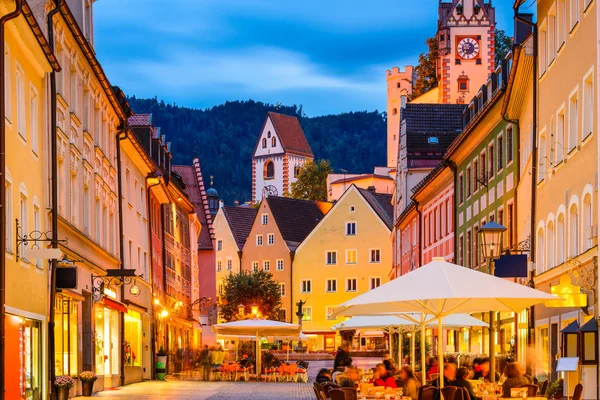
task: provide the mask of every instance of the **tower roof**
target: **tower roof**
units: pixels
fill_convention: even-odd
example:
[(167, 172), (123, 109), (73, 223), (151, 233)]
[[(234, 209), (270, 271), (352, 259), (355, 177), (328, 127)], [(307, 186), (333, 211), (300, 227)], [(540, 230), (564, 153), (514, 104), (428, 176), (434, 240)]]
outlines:
[(280, 142), (284, 149), (288, 152), (314, 157), (312, 151), (301, 126), (297, 118), (296, 117), (273, 112), (268, 112), (265, 122), (270, 118)]

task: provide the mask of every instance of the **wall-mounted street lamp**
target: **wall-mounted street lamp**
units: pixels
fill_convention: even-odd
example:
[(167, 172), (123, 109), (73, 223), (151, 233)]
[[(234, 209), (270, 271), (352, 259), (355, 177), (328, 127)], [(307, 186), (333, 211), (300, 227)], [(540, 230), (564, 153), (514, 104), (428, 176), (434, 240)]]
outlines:
[(243, 318), (245, 314), (245, 306), (243, 304), (239, 304), (241, 305), (238, 305), (238, 316), (241, 318)]
[(137, 277), (142, 277), (142, 275), (135, 275), (135, 269), (108, 269), (106, 275), (100, 276), (92, 275), (92, 299), (95, 301), (99, 301), (107, 291), (111, 291), (115, 292), (116, 288), (122, 285), (132, 285), (130, 288), (130, 294), (135, 296), (139, 295), (140, 291), (139, 287), (136, 286), (135, 281)]

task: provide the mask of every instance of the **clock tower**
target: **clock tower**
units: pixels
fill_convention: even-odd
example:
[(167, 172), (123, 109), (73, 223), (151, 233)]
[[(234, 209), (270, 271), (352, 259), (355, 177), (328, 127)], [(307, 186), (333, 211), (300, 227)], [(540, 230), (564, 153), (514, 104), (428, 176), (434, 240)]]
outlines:
[(438, 71), (438, 102), (446, 104), (460, 103), (467, 103), (470, 99), (486, 81), (489, 74), (494, 71), (494, 57), (495, 45), (494, 41), (495, 13), (491, 0), (440, 0), (438, 11), (439, 16), (437, 37), (439, 42)]

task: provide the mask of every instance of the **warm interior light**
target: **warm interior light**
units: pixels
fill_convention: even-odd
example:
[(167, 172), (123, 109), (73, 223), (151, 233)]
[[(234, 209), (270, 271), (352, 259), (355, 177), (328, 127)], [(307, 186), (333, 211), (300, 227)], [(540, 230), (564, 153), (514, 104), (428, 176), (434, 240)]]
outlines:
[(162, 318), (163, 317), (167, 317), (169, 314), (169, 312), (165, 309), (163, 309), (160, 314)]
[(160, 305), (160, 303), (159, 299), (155, 299), (154, 302), (155, 303), (153, 304)]

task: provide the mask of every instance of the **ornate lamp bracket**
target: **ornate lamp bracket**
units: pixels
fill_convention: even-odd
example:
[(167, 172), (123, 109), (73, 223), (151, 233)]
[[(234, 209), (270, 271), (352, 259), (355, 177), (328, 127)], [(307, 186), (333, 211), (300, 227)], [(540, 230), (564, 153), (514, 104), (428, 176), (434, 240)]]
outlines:
[(118, 287), (122, 285), (129, 285), (133, 284), (130, 289), (130, 294), (134, 296), (139, 296), (139, 289), (135, 284), (135, 279), (144, 277), (142, 274), (135, 275), (135, 269), (119, 269), (117, 270), (108, 270), (105, 276), (92, 275), (92, 299), (97, 302), (103, 297), (105, 289), (115, 290)]
[(32, 243), (32, 248), (40, 248), (40, 245), (44, 243), (61, 243), (65, 245), (68, 243), (68, 238), (60, 239), (55, 240), (52, 236), (52, 230), (42, 232), (38, 230), (31, 231), (30, 233), (25, 233), (21, 232), (21, 227), (18, 219), (15, 219), (16, 245), (16, 260), (18, 261), (22, 258), (20, 252), (21, 243), (27, 247)]

